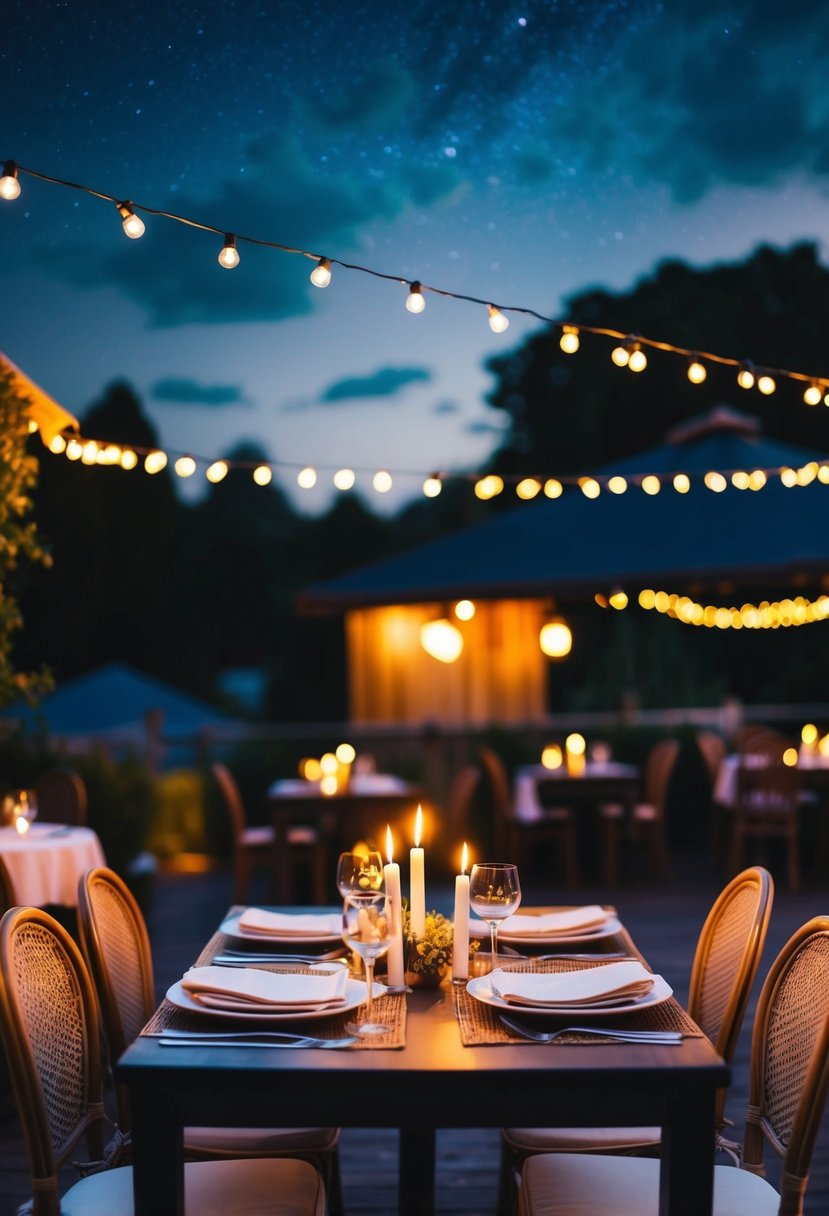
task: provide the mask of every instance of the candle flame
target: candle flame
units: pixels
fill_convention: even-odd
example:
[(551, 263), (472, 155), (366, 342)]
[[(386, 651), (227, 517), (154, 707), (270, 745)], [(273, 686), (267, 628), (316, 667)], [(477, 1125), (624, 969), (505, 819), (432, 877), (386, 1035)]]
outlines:
[(461, 873), (465, 874), (468, 867), (468, 847), (466, 842), (464, 842), (462, 850), (461, 861)]
[(419, 803), (416, 813), (414, 835), (414, 844), (416, 848), (420, 846), (422, 831), (422, 822), (423, 818), (421, 805)]
[(29, 829), (30, 825), (28, 820), (23, 815), (18, 815), (15, 820), (15, 824), (17, 831), (20, 835), (24, 835)]
[(387, 860), (390, 865), (393, 861), (393, 839), (390, 827), (387, 823), (386, 838), (386, 848)]

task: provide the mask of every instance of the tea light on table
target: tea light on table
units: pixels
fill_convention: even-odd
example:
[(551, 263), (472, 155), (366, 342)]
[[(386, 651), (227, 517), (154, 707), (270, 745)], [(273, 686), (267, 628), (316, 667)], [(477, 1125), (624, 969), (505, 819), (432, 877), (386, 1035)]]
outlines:
[(465, 841), (462, 851), (461, 874), (456, 876), (453, 927), (453, 960), (452, 964), (453, 982), (465, 982), (469, 976), (469, 877), (466, 872), (468, 865), (468, 849)]
[(586, 745), (584, 737), (575, 732), (567, 736), (565, 743), (567, 771), (570, 776), (583, 776), (585, 769), (585, 757)]
[(418, 805), (415, 821), (414, 846), (410, 851), (410, 930), (413, 937), (421, 939), (425, 936), (425, 896), (424, 851), (420, 844), (422, 832), (422, 807)]
[(404, 975), (404, 957), (402, 931), (402, 906), (399, 864), (393, 862), (393, 842), (390, 828), (387, 824), (386, 849), (388, 861), (384, 868), (384, 875), (387, 905), (387, 914), (390, 924), (388, 936), (387, 967), (387, 980), (389, 988), (402, 988), (405, 982)]
[(29, 830), (30, 824), (27, 818), (22, 814), (18, 814), (15, 818), (15, 826), (17, 831), (21, 836), (26, 834)]

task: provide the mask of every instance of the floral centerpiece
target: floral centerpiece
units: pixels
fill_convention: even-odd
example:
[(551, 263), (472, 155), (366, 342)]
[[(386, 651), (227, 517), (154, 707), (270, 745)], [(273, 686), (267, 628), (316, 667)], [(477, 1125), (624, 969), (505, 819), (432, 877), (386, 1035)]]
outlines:
[[(411, 933), (410, 910), (404, 898), (402, 909), (404, 943), (405, 941), (407, 981), (412, 986), (437, 986), (451, 968), (453, 947), (453, 924), (448, 918), (434, 910), (427, 912), (425, 919), (425, 931), (422, 939), (415, 939)], [(473, 938), (470, 942), (470, 957), (478, 949), (480, 942)]]

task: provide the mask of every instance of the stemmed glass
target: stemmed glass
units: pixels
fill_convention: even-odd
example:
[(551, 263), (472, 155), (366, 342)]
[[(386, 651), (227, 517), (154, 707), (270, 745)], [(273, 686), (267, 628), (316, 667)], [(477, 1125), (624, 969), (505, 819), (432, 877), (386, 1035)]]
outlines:
[(497, 965), (497, 933), (499, 923), (514, 913), (520, 905), (521, 891), (517, 865), (509, 863), (475, 863), (471, 869), (469, 895), (471, 909), (491, 926), (491, 957), (493, 970)]
[(374, 967), (376, 959), (388, 950), (388, 934), (390, 926), (386, 911), (386, 896), (383, 890), (367, 892), (350, 892), (344, 899), (342, 936), (346, 944), (360, 955), (365, 965), (367, 993), (364, 1020), (348, 1023), (346, 1028), (351, 1035), (368, 1036), (389, 1032), (390, 1026), (372, 1021)]
[(340, 893), (344, 898), (351, 893), (368, 893), (380, 890), (383, 883), (383, 867), (381, 855), (376, 851), (359, 853), (345, 852), (340, 854), (337, 866), (337, 885)]

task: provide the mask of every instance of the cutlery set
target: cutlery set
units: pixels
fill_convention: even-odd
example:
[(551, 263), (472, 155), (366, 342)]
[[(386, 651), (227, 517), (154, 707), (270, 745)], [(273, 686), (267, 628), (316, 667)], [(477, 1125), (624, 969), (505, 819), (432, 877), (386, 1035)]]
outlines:
[(334, 1050), (348, 1047), (357, 1041), (356, 1036), (328, 1039), (295, 1033), (272, 1030), (263, 1030), (243, 1032), (196, 1032), (168, 1029), (150, 1036), (158, 1039), (160, 1046), (189, 1047), (197, 1046), (222, 1047), (309, 1048)]
[(509, 1030), (531, 1041), (549, 1043), (568, 1034), (585, 1034), (618, 1042), (643, 1043), (665, 1045), (675, 1045), (682, 1042), (683, 1036), (680, 1032), (666, 1031), (643, 1031), (581, 1026), (571, 1026), (558, 1028), (552, 1031), (544, 1031), (531, 1028), (504, 1015), (499, 1015), (501, 1023)]

